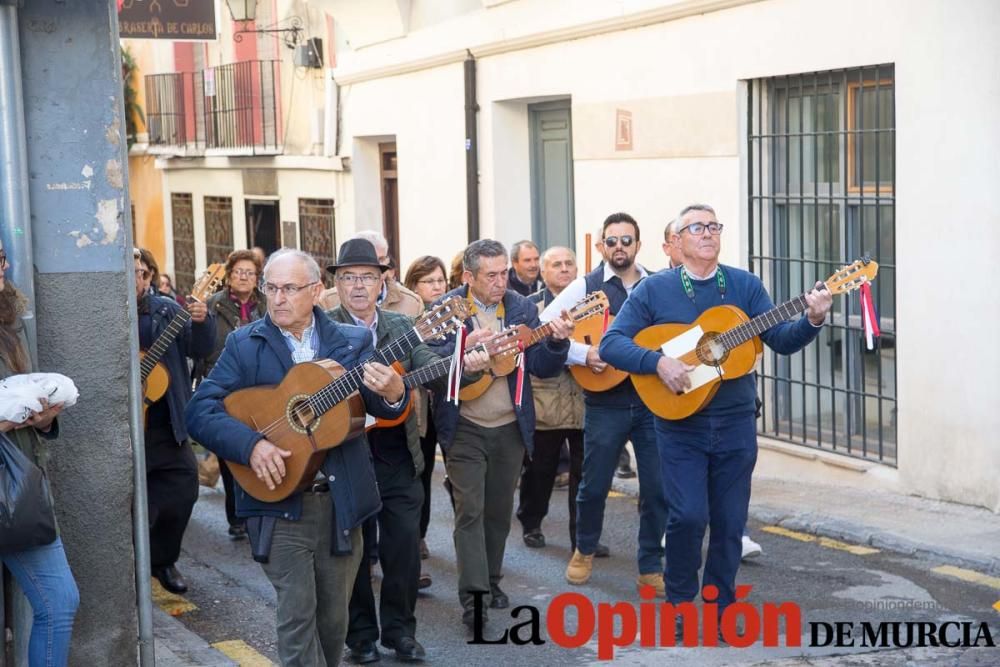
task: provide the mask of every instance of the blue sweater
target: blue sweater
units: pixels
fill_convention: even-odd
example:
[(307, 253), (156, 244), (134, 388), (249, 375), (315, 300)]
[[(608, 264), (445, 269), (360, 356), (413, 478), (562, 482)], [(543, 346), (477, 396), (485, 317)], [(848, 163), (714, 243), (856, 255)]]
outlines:
[[(602, 339), (600, 347), (600, 358), (617, 368), (639, 374), (655, 374), (661, 352), (643, 348), (634, 343), (633, 337), (644, 328), (663, 323), (693, 323), (704, 310), (724, 304), (737, 306), (752, 318), (772, 309), (774, 305), (759, 278), (753, 274), (734, 267), (722, 266), (726, 282), (726, 292), (723, 298), (714, 275), (707, 280), (692, 280), (694, 301), (685, 293), (678, 269), (665, 270), (649, 277), (637, 286)], [(756, 373), (752, 372), (742, 377), (723, 381), (717, 393), (703, 410), (689, 418), (753, 414), (755, 410), (756, 386)], [(780, 323), (762, 334), (761, 339), (768, 347), (781, 354), (791, 354), (803, 348), (817, 336), (822, 327), (814, 327), (804, 315), (797, 320)]]

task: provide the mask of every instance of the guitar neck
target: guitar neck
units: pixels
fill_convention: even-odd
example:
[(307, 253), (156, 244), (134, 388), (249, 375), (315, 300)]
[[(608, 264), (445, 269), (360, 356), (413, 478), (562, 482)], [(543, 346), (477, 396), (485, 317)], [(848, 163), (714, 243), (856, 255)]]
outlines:
[[(404, 384), (407, 389), (415, 389), (431, 381), (448, 374), (451, 366), (452, 357), (444, 357), (422, 367), (406, 373), (403, 377)], [(481, 351), (486, 350), (486, 346), (481, 344), (473, 348), (466, 350), (466, 355), (474, 351)]]
[(190, 313), (186, 310), (182, 309), (173, 317), (168, 325), (160, 334), (146, 353), (140, 365), (141, 380), (145, 381), (153, 369), (163, 356), (191, 318)]
[(787, 321), (806, 310), (808, 306), (804, 293), (758, 316), (745, 323), (731, 329), (723, 334), (717, 339), (728, 349), (732, 349), (762, 333), (782, 322)]
[(394, 340), (383, 348), (376, 350), (375, 354), (368, 360), (348, 371), (322, 389), (313, 394), (308, 400), (310, 407), (317, 416), (323, 414), (355, 392), (360, 388), (364, 371), (362, 366), (369, 361), (374, 361), (388, 366), (394, 362), (401, 359), (422, 340), (416, 330), (412, 329), (404, 335)]

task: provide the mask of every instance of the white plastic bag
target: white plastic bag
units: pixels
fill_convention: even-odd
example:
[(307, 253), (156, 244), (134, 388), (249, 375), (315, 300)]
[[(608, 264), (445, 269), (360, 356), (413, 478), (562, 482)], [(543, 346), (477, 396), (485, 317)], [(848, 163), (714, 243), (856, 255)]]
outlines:
[(66, 407), (74, 405), (77, 401), (79, 393), (71, 378), (55, 373), (31, 373), (11, 376), (0, 381), (0, 421), (24, 422), (34, 412), (40, 412), (43, 408), (41, 401), (44, 399), (49, 405), (62, 404)]

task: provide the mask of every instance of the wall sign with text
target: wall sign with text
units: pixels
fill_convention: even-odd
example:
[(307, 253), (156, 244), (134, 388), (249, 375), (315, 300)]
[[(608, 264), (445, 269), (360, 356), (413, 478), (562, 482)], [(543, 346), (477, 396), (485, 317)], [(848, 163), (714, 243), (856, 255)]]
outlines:
[(120, 37), (154, 39), (211, 41), (217, 38), (215, 15), (215, 2), (203, 0), (120, 0), (119, 21)]

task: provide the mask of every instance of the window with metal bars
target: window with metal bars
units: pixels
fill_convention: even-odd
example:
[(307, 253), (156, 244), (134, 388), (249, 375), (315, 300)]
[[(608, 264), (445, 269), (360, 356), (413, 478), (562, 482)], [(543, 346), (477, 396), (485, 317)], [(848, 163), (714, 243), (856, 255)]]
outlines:
[(894, 465), (897, 460), (896, 437), (895, 200), (894, 65), (881, 65), (753, 80), (748, 84), (748, 207), (749, 269), (761, 278), (777, 304), (804, 292), (842, 266), (867, 254), (879, 263), (879, 275), (871, 285), (882, 333), (873, 351), (866, 348), (857, 293), (835, 296), (830, 318), (817, 340), (800, 354), (787, 357), (766, 351), (758, 378), (759, 394), (764, 403), (759, 424), (760, 435)]

